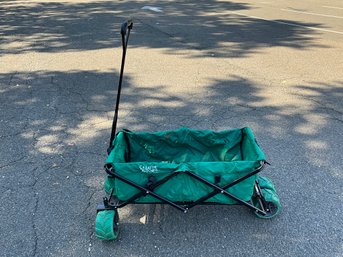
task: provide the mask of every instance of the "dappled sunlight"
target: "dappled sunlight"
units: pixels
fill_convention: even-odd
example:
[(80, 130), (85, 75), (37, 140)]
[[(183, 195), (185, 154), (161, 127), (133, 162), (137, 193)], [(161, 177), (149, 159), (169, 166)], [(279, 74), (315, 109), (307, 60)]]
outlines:
[[(145, 106), (156, 106), (170, 108), (182, 108), (184, 105), (185, 104), (180, 101), (165, 101), (157, 99), (144, 99), (140, 101), (139, 102), (140, 106), (144, 107)], [(139, 107), (138, 105), (137, 107)]]
[(297, 91), (296, 95), (301, 96), (318, 105), (322, 107), (330, 110), (342, 116), (343, 110), (343, 102), (339, 100), (341, 100), (343, 96), (343, 81), (333, 81), (331, 84), (327, 82), (311, 82), (307, 84), (298, 86), (298, 84), (295, 88)]
[[(293, 243), (303, 243), (308, 241), (309, 239), (310, 238), (300, 237), (295, 237), (287, 236), (283, 239)], [(268, 234), (270, 233), (254, 233), (253, 236), (255, 238), (258, 240), (273, 240), (273, 237), (275, 236)]]
[(35, 151), (30, 152), (33, 154), (37, 151), (46, 154), (56, 154), (61, 153), (62, 147), (58, 135), (57, 135), (49, 134), (51, 135), (47, 135), (39, 137), (36, 138), (37, 142), (35, 145)]
[(308, 140), (304, 142), (307, 148), (308, 147), (310, 149), (327, 150), (329, 147), (327, 143), (322, 141), (316, 140)]
[(322, 116), (322, 115), (314, 113), (306, 114), (306, 112), (303, 116), (304, 121), (303, 123), (298, 125), (294, 128), (297, 133), (309, 135), (314, 135), (318, 133), (321, 129), (324, 129), (327, 123), (327, 118)]
[[(103, 72), (114, 73), (114, 67), (120, 66), (117, 63), (119, 58), (115, 58), (115, 51), (111, 48), (108, 48), (100, 50), (80, 50), (66, 51), (58, 54), (53, 52), (49, 53), (40, 53), (39, 55), (34, 53), (20, 53), (20, 58), (26, 65), (15, 62), (19, 55), (15, 54), (8, 54), (1, 57), (0, 67), (6, 68), (7, 71), (15, 73), (22, 72), (26, 72), (29, 70), (33, 70), (39, 74), (41, 72), (68, 72), (73, 73), (81, 71), (96, 72)], [(11, 63), (12, 65), (4, 65)], [(30, 67), (26, 66), (30, 63)]]
[(107, 117), (91, 116), (93, 117), (88, 117), (74, 128), (70, 128), (66, 131), (70, 134), (70, 138), (68, 140), (71, 142), (75, 142), (76, 144), (81, 143), (88, 142), (92, 141), (97, 138), (102, 131), (106, 130), (110, 130), (110, 123)]
[[(90, 28), (98, 30), (102, 35), (101, 28), (109, 28), (103, 25), (113, 21), (114, 14), (122, 13), (115, 8), (107, 8), (110, 3), (102, 2), (95, 3), (75, 2), (71, 3), (54, 1), (48, 2), (44, 1), (26, 2), (23, 4), (19, 1), (2, 1), (2, 5), (5, 9), (0, 10), (1, 16), (5, 18), (1, 20), (0, 25), (3, 36), (0, 40), (0, 46), (6, 46), (7, 53), (14, 53), (30, 51), (37, 51), (50, 52), (54, 50), (79, 49), (81, 41), (88, 42), (89, 49), (97, 49), (97, 46), (108, 47), (111, 43), (107, 40), (103, 40), (107, 37), (104, 34), (100, 37), (93, 38), (93, 35), (88, 32)], [(10, 47), (8, 49), (6, 44), (14, 41), (19, 42), (29, 42), (34, 39), (31, 44), (23, 48), (18, 47), (14, 48)], [(82, 23), (87, 26), (77, 26)], [(117, 4), (112, 4), (113, 7), (117, 6)]]
[(306, 135), (314, 135), (318, 132), (318, 128), (313, 126), (313, 124), (306, 123), (308, 124), (301, 124), (294, 128), (295, 132)]
[[(319, 33), (305, 26), (321, 27), (320, 23), (296, 23), (293, 27), (238, 15), (233, 12), (252, 8), (250, 4), (227, 1), (152, 1), (84, 1), (78, 0), (66, 2), (33, 0), (35, 1), (1, 1), (0, 42), (1, 55), (0, 92), (0, 138), (5, 151), (0, 156), (2, 172), (6, 178), (18, 172), (10, 183), (3, 186), (32, 193), (34, 200), (24, 213), (34, 212), (32, 225), (38, 244), (37, 249), (45, 249), (47, 243), (51, 255), (95, 254), (95, 250), (103, 249), (105, 254), (116, 248), (123, 250), (122, 256), (139, 256), (136, 246), (152, 249), (152, 255), (161, 253), (158, 248), (173, 241), (182, 246), (196, 242), (197, 247), (225, 247), (241, 239), (255, 240), (263, 244), (278, 236), (281, 228), (290, 232), (283, 236), (278, 247), (295, 244), (297, 249), (305, 249), (313, 238), (320, 240), (318, 234), (329, 222), (318, 223), (318, 211), (330, 209), (325, 198), (330, 197), (338, 204), (331, 212), (335, 215), (343, 197), (338, 188), (342, 179), (342, 107), (343, 81), (330, 79), (334, 72), (308, 80), (315, 71), (304, 66), (319, 48), (326, 48), (315, 41)], [(258, 142), (272, 165), (262, 172), (274, 180), (285, 208), (283, 214), (273, 222), (256, 220), (242, 209), (224, 206), (194, 208), (189, 214), (183, 215), (169, 206), (129, 205), (119, 210), (124, 237), (131, 240), (108, 244), (96, 241), (94, 234), (95, 207), (104, 195), (103, 184), (106, 174), (103, 168), (111, 132), (121, 58), (121, 45), (118, 26), (130, 14), (137, 14), (130, 39), (120, 104), (117, 131), (124, 129), (135, 131), (160, 131), (185, 127), (218, 131), (236, 128), (251, 127)], [(140, 9), (146, 4), (155, 4), (163, 9), (163, 13), (154, 13)], [(208, 227), (218, 227), (212, 241), (200, 240), (208, 238)], [(81, 253), (75, 250), (79, 241), (86, 250)], [(65, 222), (66, 228), (52, 227), (52, 221), (59, 225)], [(54, 246), (51, 239), (61, 240), (61, 245)], [(316, 187), (313, 191), (305, 192), (312, 185)], [(228, 234), (228, 230), (235, 234), (235, 239)], [(185, 251), (179, 255), (191, 254)], [(148, 241), (154, 244), (141, 244)]]
[[(320, 135), (330, 124), (331, 120), (316, 107), (316, 102), (311, 99), (300, 97), (301, 89), (287, 94), (283, 91), (282, 99), (270, 89), (266, 91), (261, 81), (253, 81), (233, 74), (229, 76), (218, 69), (206, 77), (202, 76), (194, 76), (194, 86), (182, 85), (176, 87), (172, 85), (173, 72), (167, 73), (160, 86), (155, 83), (161, 79), (147, 81), (155, 74), (144, 74), (144, 67), (140, 79), (132, 78), (138, 72), (133, 70), (138, 63), (128, 69), (130, 71), (125, 77), (118, 123), (118, 129), (125, 128), (137, 131), (146, 131), (172, 129), (183, 126), (205, 129), (223, 130), (235, 127), (251, 126), (257, 134), (267, 134), (276, 140), (295, 134), (304, 136), (301, 147), (308, 150), (307, 159), (315, 165), (324, 165), (327, 161), (317, 156), (316, 150), (328, 150), (330, 143)], [(99, 147), (105, 149), (110, 132), (115, 101), (115, 74), (107, 71), (103, 72), (75, 70), (66, 73), (64, 79), (59, 75), (63, 72), (40, 71), (37, 76), (38, 81), (26, 75), (13, 75), (13, 84), (22, 85), (14, 88), (18, 90), (30, 91), (34, 98), (28, 94), (26, 98), (21, 98), (11, 102), (17, 106), (29, 107), (29, 110), (43, 111), (42, 105), (46, 107), (44, 113), (29, 121), (30, 131), (22, 131), (21, 136), (24, 140), (36, 139), (35, 151), (48, 155), (53, 155), (65, 151), (68, 144), (82, 145), (82, 148), (93, 145), (99, 138), (103, 138)], [(212, 59), (206, 59), (198, 65), (184, 69), (186, 74), (199, 70), (203, 73), (204, 68), (203, 64), (212, 63)], [(3, 87), (9, 99), (14, 98), (16, 92)], [(73, 88), (76, 81), (83, 85), (82, 91), (78, 92)], [(55, 117), (52, 123), (48, 125), (45, 115), (51, 115)], [(318, 98), (322, 96), (319, 92), (309, 95)], [(180, 63), (187, 64), (189, 59), (181, 59)], [(329, 88), (323, 89), (326, 97), (329, 93)], [(65, 97), (54, 97), (64, 91)], [(63, 107), (66, 101), (70, 106), (68, 110)], [(39, 86), (31, 85), (31, 81), (35, 81)], [(51, 102), (45, 101), (45, 97), (49, 97)], [(45, 92), (49, 92), (49, 96), (44, 96)], [(174, 66), (174, 71), (180, 69)], [(152, 60), (157, 57), (151, 56)]]
[[(144, 33), (149, 40), (149, 47), (159, 49), (161, 40), (158, 36), (149, 37), (153, 30), (157, 30), (166, 44), (164, 48), (166, 53), (174, 55), (182, 48), (187, 48), (200, 51), (194, 52), (193, 57), (201, 57), (214, 55), (218, 57), (246, 57), (270, 47), (289, 47), (299, 49), (304, 49), (324, 46), (314, 44), (313, 39), (317, 32), (307, 29), (306, 26), (321, 27), (320, 23), (311, 23), (293, 22), (296, 26), (292, 27), (280, 24), (276, 25), (268, 21), (236, 15), (235, 11), (252, 9), (252, 5), (245, 3), (236, 3), (228, 1), (198, 1), (197, 5), (182, 1), (171, 3), (167, 1), (159, 1), (157, 5), (163, 9), (164, 13), (152, 13), (141, 9), (141, 7), (152, 3), (144, 1), (131, 1), (128, 9), (125, 2), (102, 1), (93, 2), (75, 1), (71, 2), (45, 1), (31, 1), (23, 4), (19, 1), (2, 1), (2, 6), (7, 7), (0, 12), (3, 18), (0, 24), (1, 31), (3, 36), (0, 40), (0, 47), (6, 50), (6, 53), (16, 54), (26, 52), (59, 52), (104, 49), (120, 43), (115, 35), (118, 31), (116, 24), (120, 23), (124, 18), (117, 18), (122, 17), (134, 16), (138, 33)], [(187, 33), (182, 29), (188, 25), (193, 31), (197, 30), (202, 33)], [(275, 26), (280, 26), (282, 33), (271, 33)], [(131, 41), (133, 46), (144, 45), (135, 41)], [(287, 20), (274, 20), (278, 23), (287, 23)], [(211, 38), (211, 44), (207, 41), (204, 37)], [(178, 17), (178, 22), (172, 19), (176, 16)], [(199, 24), (193, 27), (192, 24)]]

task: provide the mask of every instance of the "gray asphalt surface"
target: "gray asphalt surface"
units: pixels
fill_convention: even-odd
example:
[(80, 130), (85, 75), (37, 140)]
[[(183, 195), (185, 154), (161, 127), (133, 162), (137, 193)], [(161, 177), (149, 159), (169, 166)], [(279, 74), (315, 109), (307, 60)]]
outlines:
[[(343, 256), (343, 192), (342, 188), (343, 116), (343, 6), (341, 1), (276, 1), (76, 1), (1, 1), (0, 14), (0, 257), (42, 256), (305, 256), (336, 257)], [(114, 242), (103, 242), (96, 239), (94, 233), (95, 210), (104, 195), (102, 185), (105, 175), (103, 168), (108, 143), (121, 55), (119, 24), (129, 16), (134, 17), (135, 24), (131, 36), (118, 127), (137, 131), (154, 131), (188, 126), (193, 128), (219, 130), (247, 126), (251, 127), (272, 166), (263, 171), (275, 184), (283, 206), (281, 215), (271, 220), (259, 220), (248, 209), (238, 206), (198, 206), (185, 215), (169, 206), (133, 205), (120, 209), (121, 238)], [(161, 12), (142, 10), (144, 6), (160, 7)]]

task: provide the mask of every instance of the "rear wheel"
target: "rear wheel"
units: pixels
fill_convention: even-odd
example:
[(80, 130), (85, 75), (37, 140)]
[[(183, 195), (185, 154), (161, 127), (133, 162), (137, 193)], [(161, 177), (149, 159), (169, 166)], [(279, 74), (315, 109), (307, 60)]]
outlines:
[(256, 216), (260, 218), (266, 219), (273, 218), (279, 214), (282, 208), (279, 198), (275, 191), (272, 190), (267, 188), (262, 188), (261, 191), (261, 196), (256, 196), (253, 200), (254, 206), (260, 209), (265, 209), (263, 210), (267, 213), (265, 215), (257, 211), (255, 213)]
[(257, 180), (261, 189), (269, 189), (275, 192), (276, 192), (275, 186), (274, 185), (270, 179), (266, 177), (260, 176), (259, 177), (258, 175)]
[(116, 210), (105, 210), (98, 212), (98, 213), (96, 217), (95, 226), (95, 233), (98, 238), (102, 240), (114, 240), (118, 238), (119, 234), (119, 218), (118, 211)]

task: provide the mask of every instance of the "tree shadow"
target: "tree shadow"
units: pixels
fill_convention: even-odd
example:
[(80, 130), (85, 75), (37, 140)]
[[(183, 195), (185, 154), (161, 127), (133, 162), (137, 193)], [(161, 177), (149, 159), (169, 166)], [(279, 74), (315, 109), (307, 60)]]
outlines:
[(299, 96), (303, 96), (311, 100), (323, 108), (322, 112), (327, 110), (334, 112), (339, 115), (343, 115), (343, 104), (340, 100), (343, 96), (343, 81), (334, 81), (331, 84), (325, 83), (312, 82), (307, 85), (296, 86), (295, 89), (303, 93), (298, 93)]
[[(26, 52), (57, 52), (79, 50), (89, 50), (106, 48), (121, 44), (117, 37), (119, 25), (125, 18), (131, 15), (137, 18), (136, 23), (138, 28), (133, 31), (138, 34), (131, 44), (136, 47), (146, 46), (152, 48), (168, 48), (167, 53), (174, 54), (177, 49), (184, 48), (203, 50), (193, 56), (214, 55), (218, 57), (246, 57), (265, 48), (282, 46), (300, 49), (305, 49), (313, 47), (324, 47), (315, 43), (313, 39), (319, 33), (307, 27), (324, 27), (318, 23), (306, 23), (284, 20), (274, 20), (268, 21), (236, 15), (235, 11), (249, 9), (249, 4), (241, 3), (210, 1), (202, 1), (196, 3), (180, 1), (171, 3), (161, 1), (157, 4), (163, 9), (163, 13), (153, 13), (140, 8), (151, 3), (144, 1), (130, 1), (130, 3), (119, 2), (61, 3), (52, 2), (23, 4), (19, 1), (3, 1), (0, 10), (1, 19), (0, 24), (0, 46), (2, 53), (15, 54)], [(285, 25), (289, 22), (295, 26)]]
[[(256, 256), (295, 256), (304, 251), (310, 256), (334, 256), (340, 254), (341, 230), (341, 160), (342, 143), (340, 98), (342, 94), (341, 80), (334, 84), (310, 83), (296, 87), (294, 97), (300, 96), (313, 103), (304, 108), (300, 102), (283, 102), (277, 105), (268, 102), (270, 96), (264, 94), (264, 85), (259, 85), (241, 76), (213, 80), (205, 86), (207, 93), (192, 91), (184, 94), (168, 91), (165, 85), (134, 85), (134, 77), (126, 76), (119, 116), (119, 129), (126, 128), (135, 131), (153, 131), (178, 128), (184, 126), (200, 129), (220, 130), (246, 126), (251, 126), (261, 146), (273, 166), (263, 171), (276, 184), (284, 209), (280, 217), (272, 221), (260, 221), (243, 208), (227, 206), (197, 207), (186, 216), (167, 206), (157, 207), (151, 205), (129, 206), (120, 210), (122, 221), (122, 239), (114, 243), (103, 243), (94, 238), (95, 206), (103, 196), (102, 183), (105, 175), (101, 168), (106, 157), (115, 97), (113, 82), (119, 78), (111, 72), (73, 70), (66, 72), (51, 71), (0, 73), (0, 136), (2, 148), (0, 158), (0, 188), (3, 202), (1, 211), (3, 219), (7, 221), (1, 231), (0, 244), (5, 245), (10, 241), (13, 256), (20, 256), (29, 252), (64, 256), (111, 255), (114, 247), (118, 256), (170, 255), (215, 256), (224, 252), (239, 256), (253, 248)], [(108, 48), (120, 44), (118, 33), (119, 23), (130, 13), (138, 16), (130, 43), (133, 47), (160, 49), (171, 55), (184, 48), (201, 50), (189, 55), (195, 58), (212, 54), (218, 57), (245, 57), (271, 47), (287, 47), (304, 50), (314, 47), (323, 47), (313, 42), (318, 32), (305, 27), (322, 27), (322, 25), (281, 20), (266, 21), (240, 16), (233, 12), (251, 8), (248, 4), (216, 1), (179, 2), (158, 2), (165, 13), (159, 14), (142, 11), (141, 7), (152, 3), (144, 1), (132, 1), (128, 4), (120, 2), (100, 2), (71, 4), (50, 2), (25, 4), (18, 1), (1, 1), (0, 14), (0, 42), (1, 54), (19, 54), (29, 52), (59, 52)], [(148, 220), (145, 224), (140, 221), (143, 216)], [(281, 23), (292, 23), (296, 26), (289, 26)], [(331, 219), (326, 218), (329, 209)], [(178, 17), (177, 23), (172, 17)]]
[[(262, 94), (264, 87), (244, 78), (236, 76), (225, 80), (216, 80), (206, 86), (210, 95), (169, 93), (162, 84), (151, 87), (134, 85), (130, 76), (126, 76), (119, 119), (119, 128), (126, 128), (136, 131), (153, 131), (176, 128), (182, 125), (200, 129), (218, 130), (246, 126), (252, 127), (262, 148), (273, 166), (263, 172), (276, 184), (284, 209), (279, 217), (271, 221), (263, 221), (256, 218), (244, 208), (229, 206), (196, 207), (186, 216), (167, 206), (157, 207), (151, 205), (129, 206), (120, 210), (122, 231), (122, 239), (115, 243), (103, 243), (96, 239), (93, 234), (94, 208), (103, 195), (102, 184), (104, 173), (101, 168), (106, 155), (115, 96), (112, 86), (117, 77), (110, 73), (91, 71), (49, 72), (43, 71), (33, 74), (15, 73), (1, 74), (1, 141), (6, 150), (1, 155), (1, 190), (5, 195), (12, 191), (24, 193), (36, 199), (36, 207), (10, 209), (7, 202), (3, 207), (8, 209), (4, 217), (14, 221), (16, 216), (34, 212), (26, 219), (33, 224), (36, 237), (35, 251), (47, 252), (46, 247), (54, 254), (72, 255), (76, 253), (82, 255), (88, 254), (88, 248), (78, 242), (92, 245), (89, 251), (110, 254), (115, 246), (120, 256), (139, 255), (157, 251), (167, 256), (176, 249), (179, 253), (189, 254), (189, 245), (193, 246), (192, 254), (197, 256), (232, 251), (236, 255), (252, 246), (256, 255), (263, 255), (267, 248), (270, 255), (295, 255), (303, 249), (311, 256), (339, 254), (340, 217), (341, 181), (340, 166), (337, 162), (343, 149), (340, 143), (338, 120), (330, 119), (332, 110), (316, 104), (304, 111), (298, 103), (281, 103), (277, 106), (267, 103), (270, 96)], [(324, 85), (320, 87), (311, 85), (299, 86), (300, 90), (312, 90), (311, 98), (320, 103), (328, 103), (343, 94), (338, 81), (336, 85)], [(324, 236), (328, 248), (317, 248)], [(327, 209), (331, 210), (332, 220), (325, 219)], [(253, 247), (251, 242), (262, 244), (265, 248)], [(21, 254), (22, 247), (15, 247), (14, 253)], [(11, 232), (20, 232), (14, 223)], [(11, 241), (11, 235), (1, 237)], [(227, 245), (237, 245), (234, 250)], [(140, 222), (145, 215), (147, 222)]]

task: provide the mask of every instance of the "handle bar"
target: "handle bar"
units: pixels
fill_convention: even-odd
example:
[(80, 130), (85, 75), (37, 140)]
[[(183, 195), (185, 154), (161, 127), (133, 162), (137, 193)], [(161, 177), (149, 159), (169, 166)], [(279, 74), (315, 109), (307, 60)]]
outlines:
[(122, 22), (121, 29), (121, 35), (124, 36), (125, 36), (128, 29), (131, 30), (133, 26), (133, 22), (132, 19), (129, 19), (129, 20), (123, 23)]
[(112, 126), (112, 128), (109, 146), (109, 148), (107, 149), (108, 155), (113, 147), (113, 142), (116, 132), (118, 115), (119, 105), (120, 100), (121, 92), (123, 77), (125, 62), (126, 53), (130, 32), (133, 26), (133, 22), (130, 18), (129, 20), (124, 22), (121, 26), (122, 46), (123, 49), (121, 66), (120, 73), (118, 89), (116, 103), (115, 111)]

